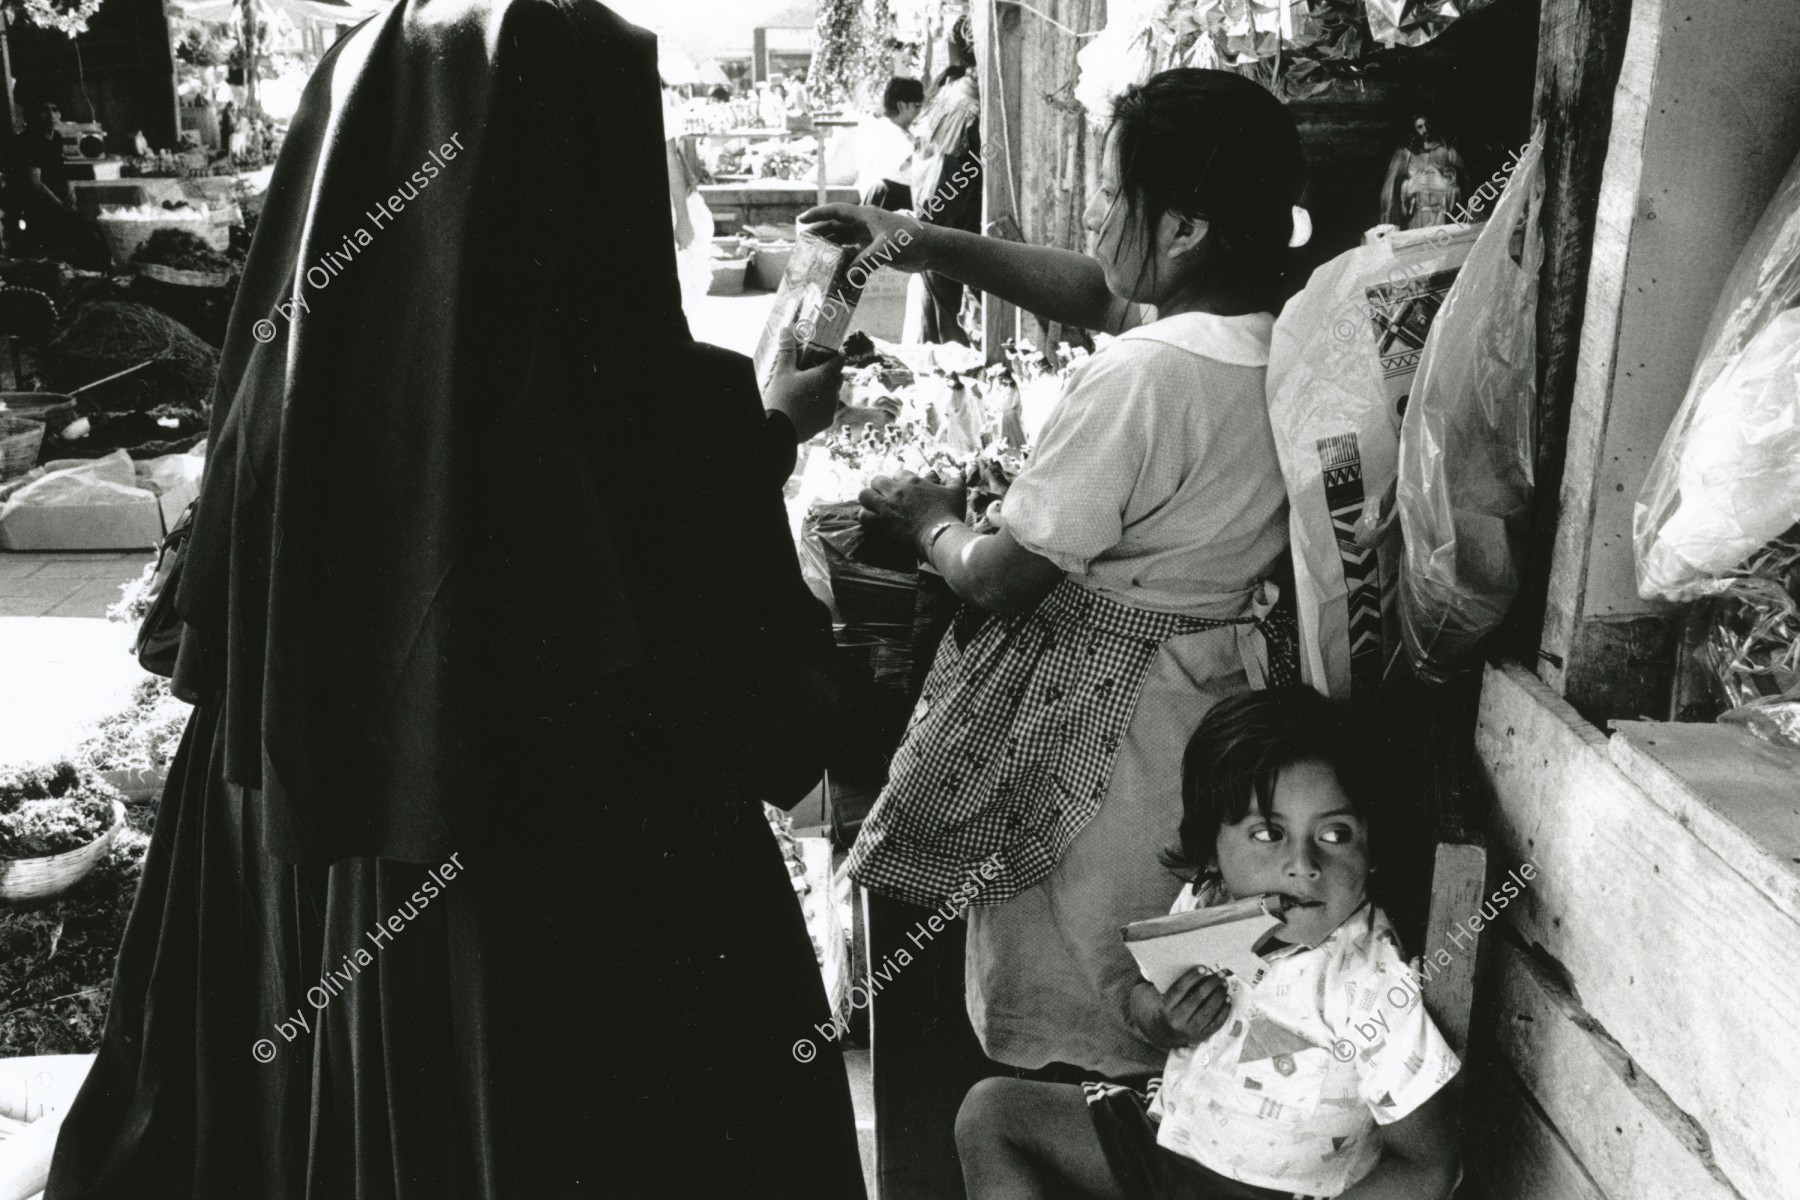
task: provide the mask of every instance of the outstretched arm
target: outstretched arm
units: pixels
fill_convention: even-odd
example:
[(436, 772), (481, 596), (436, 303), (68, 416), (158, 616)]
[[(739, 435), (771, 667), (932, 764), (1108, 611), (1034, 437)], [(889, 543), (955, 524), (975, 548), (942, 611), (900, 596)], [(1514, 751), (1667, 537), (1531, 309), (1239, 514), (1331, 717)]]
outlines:
[(860, 262), (869, 269), (885, 265), (908, 271), (933, 270), (1012, 303), (1042, 318), (1096, 331), (1116, 333), (1136, 323), (1134, 306), (1110, 293), (1099, 263), (1074, 251), (1026, 245), (936, 225), (866, 206), (832, 204), (816, 207), (800, 215), (802, 231), (866, 250)]

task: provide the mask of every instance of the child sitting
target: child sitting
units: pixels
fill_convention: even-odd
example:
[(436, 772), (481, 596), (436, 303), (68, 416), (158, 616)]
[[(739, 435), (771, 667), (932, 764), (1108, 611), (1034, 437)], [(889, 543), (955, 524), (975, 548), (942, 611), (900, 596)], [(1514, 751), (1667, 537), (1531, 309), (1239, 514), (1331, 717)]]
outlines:
[(1145, 1094), (1114, 1084), (1061, 1085), (1004, 1078), (985, 1079), (965, 1099), (956, 1125), (959, 1150), (970, 1200), (1059, 1196), (1156, 1200), (1317, 1197), (1446, 1199), (1458, 1180), (1454, 1103), (1446, 1085), (1460, 1068), (1411, 985), (1389, 920), (1367, 897), (1371, 789), (1362, 746), (1342, 711), (1309, 689), (1300, 687), (1239, 694), (1212, 707), (1188, 743), (1183, 765), (1180, 845), (1167, 860), (1198, 872), (1173, 905), (1176, 913), (1261, 894), (1280, 896), (1282, 922), (1260, 983), (1190, 971), (1159, 996), (1148, 982), (1145, 999), (1181, 1043)]

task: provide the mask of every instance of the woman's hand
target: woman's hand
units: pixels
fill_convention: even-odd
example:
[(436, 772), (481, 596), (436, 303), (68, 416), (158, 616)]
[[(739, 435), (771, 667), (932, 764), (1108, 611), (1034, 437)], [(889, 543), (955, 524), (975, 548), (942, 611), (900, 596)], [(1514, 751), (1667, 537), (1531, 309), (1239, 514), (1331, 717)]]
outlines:
[(966, 510), (966, 487), (935, 484), (907, 471), (896, 478), (877, 476), (857, 499), (862, 508), (859, 519), (864, 528), (901, 540), (924, 553), (918, 539), (932, 526), (945, 519), (961, 521)]
[(927, 268), (931, 233), (929, 227), (913, 217), (866, 205), (828, 204), (812, 208), (799, 215), (800, 231), (824, 238), (837, 244), (863, 248), (858, 263), (868, 271), (884, 266), (914, 273)]
[(1146, 980), (1137, 984), (1130, 997), (1132, 1023), (1149, 1042), (1161, 1049), (1172, 1050), (1195, 1045), (1211, 1036), (1222, 1024), (1229, 1010), (1229, 995), (1225, 980), (1220, 976), (1194, 969), (1182, 976), (1163, 994)]
[(829, 428), (837, 411), (844, 363), (843, 355), (837, 353), (820, 365), (801, 370), (796, 363), (798, 340), (791, 329), (782, 330), (777, 357), (771, 377), (763, 395), (765, 409), (784, 413), (794, 426), (798, 442), (803, 443)]

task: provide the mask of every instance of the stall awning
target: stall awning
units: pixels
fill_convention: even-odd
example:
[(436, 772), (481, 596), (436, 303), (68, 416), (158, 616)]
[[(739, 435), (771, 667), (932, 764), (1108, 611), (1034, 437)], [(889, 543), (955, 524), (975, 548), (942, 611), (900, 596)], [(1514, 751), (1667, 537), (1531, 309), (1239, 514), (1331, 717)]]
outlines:
[(658, 54), (658, 64), (659, 74), (664, 84), (678, 86), (701, 83), (702, 78), (692, 59), (678, 49), (659, 39)]
[[(267, 12), (280, 12), (296, 23), (343, 25), (357, 24), (386, 6), (369, 0), (346, 0), (340, 3), (329, 0), (254, 0), (258, 7)], [(238, 19), (240, 8), (238, 0), (173, 0), (183, 15), (195, 20), (219, 23), (233, 22)]]

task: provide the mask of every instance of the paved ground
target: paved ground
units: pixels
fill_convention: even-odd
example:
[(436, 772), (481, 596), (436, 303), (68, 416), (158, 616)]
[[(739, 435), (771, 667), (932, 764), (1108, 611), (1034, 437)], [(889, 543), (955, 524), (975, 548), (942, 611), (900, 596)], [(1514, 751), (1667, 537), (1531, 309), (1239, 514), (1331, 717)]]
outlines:
[(72, 750), (100, 718), (125, 706), (131, 688), (144, 676), (129, 652), (132, 629), (104, 618), (106, 608), (120, 597), (120, 587), (139, 575), (152, 553), (0, 553), (0, 767), (40, 761)]

